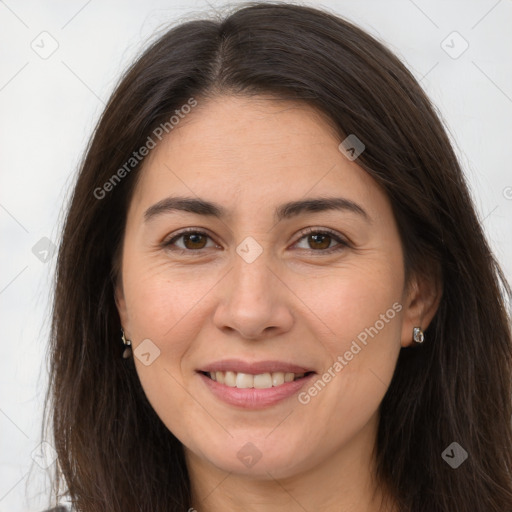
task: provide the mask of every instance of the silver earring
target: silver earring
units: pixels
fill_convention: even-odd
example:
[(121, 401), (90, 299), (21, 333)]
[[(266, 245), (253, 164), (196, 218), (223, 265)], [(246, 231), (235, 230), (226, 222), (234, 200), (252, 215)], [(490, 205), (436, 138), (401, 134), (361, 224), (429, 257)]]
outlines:
[(423, 343), (424, 339), (424, 334), (421, 328), (419, 327), (414, 327), (413, 330), (413, 340), (417, 343)]
[(125, 330), (121, 329), (122, 333), (122, 339), (123, 343), (126, 347), (122, 355), (123, 358), (126, 359), (130, 357), (132, 355), (131, 340), (126, 340), (125, 336), (124, 331)]

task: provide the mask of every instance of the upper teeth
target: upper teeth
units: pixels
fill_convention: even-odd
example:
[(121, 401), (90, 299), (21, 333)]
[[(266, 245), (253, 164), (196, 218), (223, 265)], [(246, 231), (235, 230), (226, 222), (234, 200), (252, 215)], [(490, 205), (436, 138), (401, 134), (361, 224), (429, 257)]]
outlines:
[(285, 382), (290, 382), (296, 379), (304, 376), (304, 373), (296, 374), (289, 372), (280, 372), (266, 373), (255, 375), (238, 372), (228, 371), (224, 372), (220, 371), (209, 372), (209, 375), (212, 379), (217, 381), (230, 387), (245, 388), (269, 388), (281, 385)]

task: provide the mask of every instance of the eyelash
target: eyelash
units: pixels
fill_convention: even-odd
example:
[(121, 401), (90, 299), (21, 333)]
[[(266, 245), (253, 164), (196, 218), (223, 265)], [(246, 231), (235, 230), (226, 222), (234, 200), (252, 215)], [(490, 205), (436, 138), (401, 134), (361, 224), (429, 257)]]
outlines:
[[(338, 243), (338, 245), (325, 250), (319, 249), (304, 249), (308, 252), (318, 254), (329, 254), (343, 250), (350, 246), (348, 242), (341, 237), (335, 232), (329, 229), (307, 228), (300, 231), (300, 238), (294, 243), (296, 244), (309, 235), (314, 234), (328, 235), (329, 236)], [(168, 240), (161, 243), (161, 247), (174, 252), (187, 253), (198, 253), (204, 249), (196, 249), (196, 250), (176, 248), (170, 249), (171, 246), (180, 238), (187, 234), (197, 234), (212, 239), (208, 233), (195, 228), (188, 228), (181, 231)]]

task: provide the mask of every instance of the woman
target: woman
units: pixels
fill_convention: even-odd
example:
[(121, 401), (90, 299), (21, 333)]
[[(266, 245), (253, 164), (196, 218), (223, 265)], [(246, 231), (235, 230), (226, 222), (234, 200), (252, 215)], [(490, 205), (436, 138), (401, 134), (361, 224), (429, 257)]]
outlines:
[(244, 6), (223, 19), (190, 21), (168, 31), (128, 69), (105, 109), (83, 161), (69, 209), (59, 253), (51, 348), (51, 378), (47, 401), (60, 470), (55, 479), (55, 497), (69, 495), (76, 511), (321, 511), (494, 512), (512, 510), (511, 333), (504, 301), (511, 291), (484, 237), (459, 165), (435, 110), (409, 71), (383, 45), (349, 22), (324, 11), (294, 5), (261, 3)]

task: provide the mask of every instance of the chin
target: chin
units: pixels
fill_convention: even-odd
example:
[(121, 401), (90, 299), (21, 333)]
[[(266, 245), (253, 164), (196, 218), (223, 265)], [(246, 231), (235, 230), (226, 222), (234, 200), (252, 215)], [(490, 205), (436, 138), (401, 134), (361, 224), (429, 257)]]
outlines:
[(302, 447), (298, 447), (286, 436), (279, 439), (273, 439), (271, 443), (264, 437), (268, 435), (268, 430), (259, 438), (247, 435), (236, 436), (225, 443), (216, 443), (201, 450), (202, 456), (210, 463), (222, 471), (245, 475), (263, 480), (270, 480), (290, 477), (307, 469), (312, 463), (312, 454), (309, 458)]
[(277, 454), (273, 454), (269, 456), (262, 455), (258, 461), (253, 463), (240, 461), (237, 457), (231, 457), (219, 454), (219, 456), (209, 461), (218, 468), (223, 471), (250, 477), (251, 479), (268, 480), (288, 478), (294, 475), (299, 471), (296, 465), (296, 459), (292, 462), (288, 456)]

